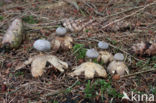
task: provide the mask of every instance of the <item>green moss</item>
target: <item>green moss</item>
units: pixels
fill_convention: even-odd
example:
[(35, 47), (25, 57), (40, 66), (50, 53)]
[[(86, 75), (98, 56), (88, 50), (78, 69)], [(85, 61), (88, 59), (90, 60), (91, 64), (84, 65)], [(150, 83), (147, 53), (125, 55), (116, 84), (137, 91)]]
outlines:
[(152, 87), (151, 90), (152, 94), (156, 95), (156, 86), (154, 87)]
[(38, 19), (37, 21), (33, 16), (26, 16), (22, 18), (23, 21), (27, 23), (32, 24), (38, 23)]
[(59, 102), (54, 100), (53, 103), (59, 103)]
[(24, 72), (19, 71), (15, 73), (16, 78), (17, 77), (20, 76), (24, 76)]
[(85, 49), (83, 44), (75, 44), (73, 48), (73, 51), (76, 56), (77, 59), (81, 59), (85, 58), (86, 53), (86, 49)]
[(86, 98), (90, 98), (90, 99), (95, 97), (95, 96), (100, 94), (96, 92), (100, 92), (99, 91), (100, 88), (101, 98), (102, 102), (104, 99), (104, 94), (106, 94), (114, 98), (121, 98), (123, 95), (119, 93), (111, 86), (111, 82), (106, 82), (106, 81), (102, 79), (99, 79), (97, 80), (93, 83), (92, 84), (90, 80), (88, 80), (88, 82), (85, 87), (84, 94), (85, 92), (85, 96)]
[(3, 21), (3, 16), (0, 15), (0, 21)]
[(156, 56), (154, 56), (151, 58), (153, 59), (151, 60), (155, 62), (156, 60)]
[(111, 44), (116, 45), (117, 43), (117, 41), (113, 40), (110, 38), (106, 38), (107, 40), (111, 42)]
[(144, 62), (140, 60), (140, 62), (139, 60), (136, 64), (136, 66), (141, 68), (143, 66)]
[(94, 63), (98, 63), (97, 58), (94, 58), (93, 61)]

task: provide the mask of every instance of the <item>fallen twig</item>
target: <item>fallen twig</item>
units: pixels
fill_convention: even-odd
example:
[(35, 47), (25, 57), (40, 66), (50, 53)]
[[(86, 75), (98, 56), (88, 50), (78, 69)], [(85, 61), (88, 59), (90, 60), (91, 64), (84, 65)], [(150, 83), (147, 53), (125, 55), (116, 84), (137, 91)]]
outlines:
[[(44, 97), (50, 96), (57, 95), (61, 93), (64, 93), (68, 90), (66, 89), (70, 89), (74, 87), (79, 81), (80, 80), (76, 80), (73, 84), (74, 85), (72, 85), (67, 88), (55, 90), (51, 92), (50, 93), (43, 96)], [(50, 89), (50, 91), (51, 91), (51, 90)]]
[(74, 6), (75, 9), (79, 11), (80, 9), (80, 8), (77, 3), (76, 0), (63, 0), (66, 2), (73, 6)]
[(99, 18), (101, 21), (106, 19), (107, 18), (119, 15), (130, 11), (136, 9), (143, 7), (144, 6), (139, 6), (137, 7), (133, 7), (126, 10), (124, 10), (120, 12), (118, 12), (114, 14), (103, 17)]
[(135, 72), (135, 73), (122, 76), (120, 77), (123, 78), (124, 78), (137, 75), (140, 74), (146, 73), (149, 72), (156, 71), (156, 68), (154, 68), (144, 71)]
[(156, 2), (154, 2), (146, 5), (142, 8), (136, 11), (131, 14), (124, 17), (120, 19), (115, 20), (111, 22), (106, 25), (102, 26), (102, 30), (103, 29), (113, 24), (123, 20), (132, 16), (133, 16), (141, 11), (142, 11), (146, 8), (152, 5), (156, 4)]

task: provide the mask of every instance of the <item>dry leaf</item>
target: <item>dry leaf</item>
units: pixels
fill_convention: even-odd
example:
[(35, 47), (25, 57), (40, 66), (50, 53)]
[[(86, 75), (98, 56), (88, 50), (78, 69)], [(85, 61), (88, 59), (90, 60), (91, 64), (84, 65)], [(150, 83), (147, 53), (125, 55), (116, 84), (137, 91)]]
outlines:
[(63, 22), (63, 26), (68, 30), (73, 31), (71, 32), (76, 32), (87, 29), (92, 29), (94, 25), (95, 25), (97, 24), (93, 21), (95, 20), (81, 19), (79, 19), (75, 20), (71, 18), (69, 19), (65, 19)]
[(101, 51), (100, 50), (99, 55), (97, 60), (99, 61), (102, 60), (105, 64), (109, 62), (113, 61), (113, 55), (110, 53), (106, 51)]
[(107, 69), (109, 73), (114, 74), (116, 73), (121, 76), (125, 74), (125, 73), (129, 74), (129, 70), (127, 66), (126, 66), (124, 62), (118, 61), (113, 61), (108, 65)]
[(120, 79), (120, 75), (116, 74), (112, 77), (112, 80), (119, 80)]
[(140, 43), (134, 44), (132, 47), (133, 51), (138, 55), (147, 55), (145, 54), (150, 55), (155, 55), (156, 53), (156, 43), (152, 43), (146, 42), (147, 43), (142, 42)]
[(3, 38), (2, 42), (2, 46), (8, 48), (12, 49), (13, 48), (18, 48), (20, 45), (24, 36), (24, 34), (22, 32), (23, 27), (22, 20), (18, 18), (16, 19), (15, 19), (9, 27)]
[(1, 86), (1, 92), (6, 92), (7, 88), (6, 84), (3, 83)]
[(54, 51), (58, 51), (59, 49), (66, 50), (71, 49), (72, 48), (73, 38), (69, 36), (66, 36), (62, 37), (55, 37), (52, 41), (52, 47)]
[(101, 77), (105, 78), (107, 75), (107, 74), (104, 68), (100, 65), (95, 63), (90, 62), (87, 62), (83, 63), (79, 66), (74, 68), (75, 71), (74, 71), (68, 75), (74, 76), (78, 76), (82, 74), (84, 71), (84, 75), (86, 79), (91, 79), (95, 77), (93, 76)]
[(105, 31), (109, 32), (113, 32), (122, 31), (123, 32), (129, 30), (133, 30), (134, 28), (134, 24), (133, 26), (130, 22), (126, 21), (120, 21), (115, 23), (111, 25), (110, 25), (105, 28)]
[(75, 10), (76, 8), (79, 12), (80, 8), (78, 5), (76, 0), (63, 0), (66, 2), (75, 7)]
[(66, 4), (66, 2), (62, 1), (58, 1), (58, 2), (50, 4), (46, 4), (39, 7), (42, 9), (53, 9), (67, 5)]
[(26, 61), (21, 65), (16, 67), (16, 70), (18, 70), (31, 63), (32, 63), (31, 66), (31, 72), (33, 77), (37, 77), (41, 76), (44, 72), (44, 69), (47, 63), (48, 62), (57, 69), (61, 72), (63, 72), (65, 71), (63, 70), (68, 68), (68, 64), (67, 63), (60, 60), (55, 56), (51, 55), (40, 55), (36, 56), (32, 58), (31, 58), (27, 61)]
[(152, 55), (156, 55), (156, 43), (155, 43), (151, 44), (151, 45), (145, 52), (145, 54)]

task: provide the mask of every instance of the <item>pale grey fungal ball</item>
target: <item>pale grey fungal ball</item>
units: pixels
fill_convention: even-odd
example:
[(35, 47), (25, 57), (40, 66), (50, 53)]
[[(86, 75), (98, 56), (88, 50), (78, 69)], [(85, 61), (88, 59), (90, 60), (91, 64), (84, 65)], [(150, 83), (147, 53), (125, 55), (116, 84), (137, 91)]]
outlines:
[(102, 49), (108, 49), (109, 45), (108, 43), (101, 41), (98, 43), (98, 47)]
[(58, 27), (56, 30), (56, 34), (59, 36), (64, 36), (66, 34), (67, 30), (66, 28), (62, 27)]
[(123, 61), (124, 59), (124, 55), (121, 53), (116, 53), (114, 56), (115, 61), (116, 60)]
[(93, 47), (92, 49), (88, 49), (86, 53), (86, 56), (89, 58), (96, 58), (100, 55), (99, 54)]
[(43, 51), (47, 51), (51, 49), (51, 43), (49, 41), (42, 39), (38, 39), (40, 40), (36, 40), (33, 45), (33, 46), (36, 50)]

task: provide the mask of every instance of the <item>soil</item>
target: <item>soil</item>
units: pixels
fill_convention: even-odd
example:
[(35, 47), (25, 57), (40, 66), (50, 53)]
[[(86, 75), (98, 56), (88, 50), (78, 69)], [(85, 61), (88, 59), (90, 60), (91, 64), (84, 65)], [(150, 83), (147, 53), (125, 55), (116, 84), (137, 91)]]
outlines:
[[(100, 87), (97, 86), (93, 94), (97, 94), (91, 98), (86, 98), (84, 91), (88, 82), (84, 77), (76, 78), (78, 77), (71, 77), (68, 75), (72, 70), (73, 67), (78, 65), (86, 61), (90, 61), (86, 58), (77, 61), (76, 55), (70, 55), (73, 54), (73, 50), (55, 52), (52, 50), (48, 52), (42, 52), (42, 54), (46, 54), (55, 55), (60, 59), (68, 63), (69, 67), (65, 73), (61, 73), (55, 69), (49, 66), (46, 67), (46, 72), (41, 77), (37, 78), (32, 77), (30, 70), (31, 66), (29, 65), (21, 69), (22, 70), (15, 71), (15, 67), (20, 64), (27, 60), (31, 57), (37, 55), (41, 53), (33, 48), (34, 41), (40, 38), (45, 38), (49, 41), (53, 39), (55, 35), (55, 31), (58, 26), (62, 25), (61, 21), (66, 18), (83, 19), (87, 20), (96, 19), (96, 26), (93, 26), (93, 29), (83, 30), (75, 32), (68, 32), (74, 39), (74, 44), (80, 43), (85, 45), (85, 48), (95, 48), (100, 51), (97, 47), (97, 41), (104, 41), (110, 44), (108, 51), (113, 54), (120, 52), (124, 54), (125, 58), (125, 62), (131, 72), (129, 73), (134, 75), (122, 77), (115, 79), (110, 75), (106, 78), (95, 78), (90, 80), (92, 84), (97, 80), (101, 79), (111, 83), (111, 87), (121, 94), (125, 91), (130, 96), (131, 91), (137, 91), (141, 92), (145, 94), (151, 94), (155, 95), (155, 101), (152, 103), (156, 102), (156, 70), (145, 72), (140, 71), (150, 70), (152, 68), (156, 68), (156, 56), (138, 56), (133, 52), (131, 48), (133, 44), (140, 43), (141, 41), (146, 42), (156, 42), (156, 4), (155, 0), (81, 0), (77, 0), (77, 4), (79, 7), (79, 9), (74, 6), (71, 0), (65, 0), (66, 2), (62, 3), (58, 0), (17, 0), (19, 1), (11, 0), (4, 0), (4, 2), (0, 3), (0, 42), (8, 28), (10, 23), (16, 18), (19, 17), (23, 19), (24, 23), (24, 33), (26, 36), (21, 45), (18, 49), (6, 50), (0, 47), (0, 103), (119, 103), (123, 102), (122, 97), (114, 97), (108, 94), (107, 92), (103, 93), (104, 100), (101, 100), (102, 96), (100, 92)], [(124, 23), (128, 23), (130, 26), (125, 25)], [(142, 73), (133, 74), (137, 72), (141, 72)], [(125, 22), (120, 24), (123, 20)], [(73, 85), (78, 82), (79, 84)], [(29, 16), (34, 18), (28, 18)], [(142, 103), (146, 103), (143, 100)], [(115, 23), (119, 22), (119, 24)]]

